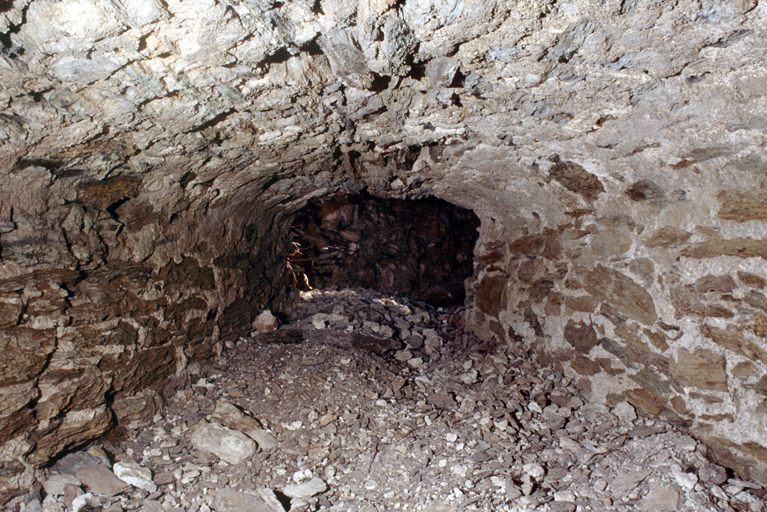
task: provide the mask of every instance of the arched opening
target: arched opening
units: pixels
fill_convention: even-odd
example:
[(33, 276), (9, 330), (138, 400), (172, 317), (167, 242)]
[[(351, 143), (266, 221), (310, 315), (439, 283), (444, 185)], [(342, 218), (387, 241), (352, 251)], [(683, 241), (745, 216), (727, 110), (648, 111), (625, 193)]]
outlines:
[(291, 228), (291, 252), (288, 262), (295, 286), (301, 288), (339, 288), (362, 287), (425, 302), (435, 306), (447, 306), (461, 303), (465, 297), (465, 281), (473, 272), (473, 249), (478, 237), (479, 218), (471, 211), (434, 197), (416, 200), (384, 199), (362, 194), (341, 194), (311, 202), (297, 214)]

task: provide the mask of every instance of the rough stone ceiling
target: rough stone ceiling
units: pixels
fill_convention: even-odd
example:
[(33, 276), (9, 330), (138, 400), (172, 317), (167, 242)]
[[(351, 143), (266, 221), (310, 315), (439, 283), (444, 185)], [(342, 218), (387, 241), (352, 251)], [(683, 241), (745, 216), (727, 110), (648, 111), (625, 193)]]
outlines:
[[(436, 196), (475, 211), (482, 221), (474, 278), (470, 284), (470, 325), (479, 336), (527, 346), (588, 381), (595, 400), (627, 400), (649, 415), (664, 414), (703, 437), (741, 475), (767, 482), (767, 449), (759, 442), (767, 421), (764, 405), (766, 299), (760, 291), (766, 279), (767, 199), (764, 190), (767, 127), (766, 6), (754, 0), (606, 1), (269, 1), (20, 0), (0, 2), (0, 274), (2, 340), (10, 355), (1, 377), (0, 433), (18, 444), (5, 446), (7, 458), (27, 454), (38, 465), (73, 443), (98, 435), (111, 425), (111, 410), (155, 381), (178, 385), (190, 360), (211, 356), (222, 338), (242, 332), (261, 307), (281, 307), (286, 297), (285, 242), (292, 215), (314, 197), (365, 189), (377, 196), (407, 198)], [(712, 365), (723, 370), (712, 380), (700, 374)]]

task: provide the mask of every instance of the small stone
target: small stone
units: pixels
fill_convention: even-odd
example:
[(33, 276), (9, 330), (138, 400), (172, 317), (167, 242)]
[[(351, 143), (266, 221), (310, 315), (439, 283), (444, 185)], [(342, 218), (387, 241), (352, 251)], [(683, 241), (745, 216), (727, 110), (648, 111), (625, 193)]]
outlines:
[(506, 490), (505, 495), (507, 500), (514, 500), (522, 496), (522, 491), (515, 485), (511, 479), (507, 479), (506, 484)]
[(154, 475), (154, 482), (159, 486), (164, 485), (168, 485), (176, 481), (174, 474), (171, 472), (162, 472)]
[(142, 504), (142, 509), (141, 507), (140, 512), (165, 512), (165, 511), (161, 503), (158, 501), (150, 499), (145, 499)]
[(647, 496), (643, 498), (639, 505), (639, 510), (644, 511), (666, 511), (673, 512), (678, 510), (680, 497), (679, 492), (668, 487), (659, 487), (652, 490)]
[(716, 464), (710, 463), (706, 463), (699, 469), (699, 476), (702, 482), (712, 484), (721, 485), (727, 481), (727, 473), (725, 468)]
[(423, 337), (417, 334), (409, 334), (405, 340), (409, 349), (417, 350), (423, 348), (424, 344)]
[(533, 480), (540, 480), (545, 474), (545, 470), (540, 464), (534, 463), (523, 464), (523, 471)]
[(442, 344), (441, 338), (437, 336), (428, 336), (424, 342), (424, 349), (427, 354), (432, 355), (436, 354), (439, 350)]
[(132, 485), (141, 488), (150, 492), (154, 492), (158, 489), (152, 478), (152, 471), (135, 463), (122, 462), (114, 464), (113, 469), (114, 473), (119, 479)]
[(334, 422), (336, 420), (336, 416), (332, 414), (328, 413), (319, 418), (319, 423), (321, 427), (325, 427), (330, 424)]
[(619, 473), (611, 483), (610, 485), (612, 493), (616, 497), (623, 495), (623, 494), (635, 489), (641, 481), (651, 474), (650, 469), (643, 469), (643, 470), (631, 472), (631, 471)]
[(448, 432), (445, 437), (448, 442), (454, 443), (458, 438), (457, 434), (453, 432)]
[(434, 504), (422, 509), (422, 512), (457, 512), (457, 508), (444, 504)]
[(416, 357), (408, 360), (408, 365), (415, 369), (421, 368), (424, 366), (424, 362), (422, 358), (418, 357)]
[(82, 494), (74, 498), (72, 502), (71, 508), (73, 512), (79, 512), (82, 510), (91, 510), (98, 509), (101, 504), (99, 500), (91, 493), (85, 493), (87, 494)]
[(266, 332), (275, 330), (279, 327), (279, 323), (278, 319), (274, 316), (270, 310), (265, 310), (256, 317), (252, 323), (252, 328), (260, 332)]
[(473, 384), (477, 382), (478, 374), (476, 370), (471, 370), (467, 372), (460, 375), (459, 378), (464, 384), (468, 385)]
[(573, 512), (576, 510), (576, 506), (574, 503), (566, 501), (554, 501), (549, 504), (549, 508), (550, 512)]
[(266, 451), (272, 451), (278, 447), (278, 442), (272, 435), (261, 427), (257, 420), (242, 411), (237, 407), (230, 403), (225, 401), (219, 401), (216, 406), (212, 419), (224, 426), (236, 431), (241, 432), (245, 434), (256, 442), (261, 450)]
[(698, 477), (694, 474), (690, 473), (686, 473), (678, 471), (673, 471), (672, 474), (675, 480), (679, 486), (688, 491), (690, 491), (694, 488), (698, 481)]
[(34, 499), (22, 505), (20, 512), (43, 512), (42, 504), (38, 499)]
[(630, 424), (634, 422), (637, 418), (636, 412), (633, 406), (626, 402), (621, 402), (611, 411), (622, 423), (626, 424)]
[(55, 496), (60, 496), (64, 494), (64, 486), (68, 484), (74, 485), (79, 487), (81, 485), (81, 481), (74, 476), (66, 474), (55, 474), (48, 478), (43, 484), (46, 493)]
[(287, 485), (281, 490), (285, 495), (291, 498), (308, 498), (323, 492), (327, 489), (327, 484), (320, 477), (315, 477), (308, 481), (300, 484)]
[[(252, 495), (226, 488), (218, 491), (212, 502), (213, 509), (217, 512), (275, 512), (261, 497)], [(199, 511), (202, 512), (202, 506)]]
[(412, 358), (413, 358), (413, 354), (411, 351), (407, 350), (399, 350), (395, 352), (394, 356), (397, 361), (403, 362), (407, 361)]

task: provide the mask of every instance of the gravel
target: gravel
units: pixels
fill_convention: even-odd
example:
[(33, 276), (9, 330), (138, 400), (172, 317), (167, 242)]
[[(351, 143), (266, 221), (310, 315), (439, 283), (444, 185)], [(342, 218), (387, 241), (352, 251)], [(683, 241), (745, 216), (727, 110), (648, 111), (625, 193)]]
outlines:
[[(565, 375), (516, 356), (507, 346), (482, 343), (453, 326), (457, 309), (434, 309), (422, 304), (361, 289), (307, 292), (289, 323), (272, 332), (254, 331), (250, 337), (230, 341), (214, 365), (200, 369), (189, 387), (178, 391), (148, 426), (134, 423), (120, 429), (122, 440), (111, 434), (88, 448), (108, 455), (107, 461), (76, 452), (77, 465), (100, 464), (121, 471), (130, 467), (132, 488), (116, 495), (100, 494), (63, 475), (68, 462), (50, 469), (44, 493), (27, 501), (22, 511), (71, 511), (65, 500), (112, 512), (127, 510), (226, 512), (238, 510), (311, 511), (601, 511), (762, 511), (766, 492), (759, 485), (728, 478), (726, 470), (709, 459), (706, 448), (681, 430), (654, 418), (640, 418), (627, 402), (611, 408), (586, 401)], [(204, 428), (207, 443), (198, 442)]]

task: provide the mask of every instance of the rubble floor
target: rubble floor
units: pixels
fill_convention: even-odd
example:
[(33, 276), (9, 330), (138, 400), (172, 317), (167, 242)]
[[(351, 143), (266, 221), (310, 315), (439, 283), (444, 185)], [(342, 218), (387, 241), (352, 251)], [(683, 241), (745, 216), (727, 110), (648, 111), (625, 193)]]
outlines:
[[(306, 292), (289, 323), (275, 331), (226, 342), (212, 367), (192, 366), (192, 385), (176, 394), (148, 425), (134, 422), (47, 468), (45, 489), (18, 502), (17, 510), (56, 512), (68, 510), (229, 512), (244, 511), (573, 511), (762, 511), (766, 492), (757, 484), (741, 481), (709, 460), (706, 448), (682, 430), (657, 419), (641, 418), (627, 402), (612, 408), (585, 401), (568, 377), (514, 355), (512, 346), (484, 343), (462, 332), (460, 309), (441, 309), (361, 289)], [(272, 446), (263, 440), (256, 453), (237, 463), (227, 462), (192, 442), (192, 434), (203, 424), (216, 424), (216, 411), (230, 403), (252, 418), (277, 442)], [(101, 495), (76, 478), (85, 463), (111, 465), (119, 461), (150, 470), (150, 484)], [(51, 483), (68, 472), (74, 480), (57, 491)]]

